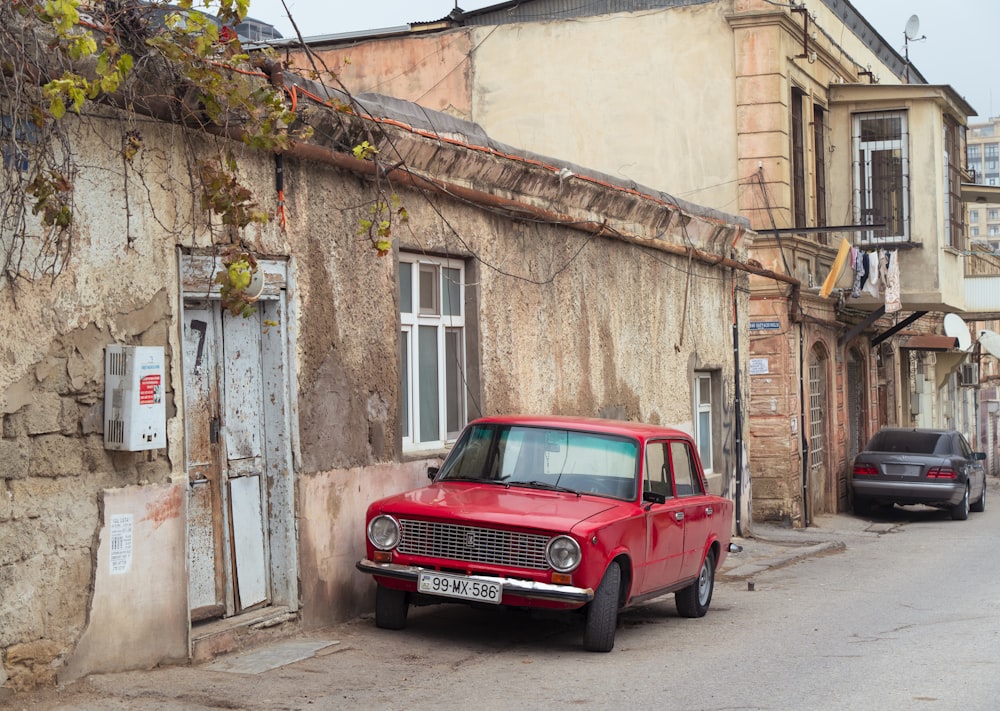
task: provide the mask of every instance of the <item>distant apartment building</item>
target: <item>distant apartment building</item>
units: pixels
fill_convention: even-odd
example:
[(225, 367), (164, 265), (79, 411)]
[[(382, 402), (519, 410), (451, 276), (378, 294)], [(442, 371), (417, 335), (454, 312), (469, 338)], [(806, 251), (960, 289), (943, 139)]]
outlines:
[[(967, 164), (974, 183), (989, 186), (1000, 186), (1000, 117), (995, 117), (986, 122), (970, 124), (967, 133)], [(970, 239), (988, 244), (992, 251), (1000, 251), (1000, 204), (985, 202), (985, 198), (978, 198), (976, 202), (967, 203), (967, 223)]]

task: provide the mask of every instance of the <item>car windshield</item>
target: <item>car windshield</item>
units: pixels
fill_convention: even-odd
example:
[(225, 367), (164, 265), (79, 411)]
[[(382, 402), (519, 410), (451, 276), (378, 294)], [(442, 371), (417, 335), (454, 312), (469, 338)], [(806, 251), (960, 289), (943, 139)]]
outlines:
[(865, 450), (872, 451), (925, 454), (948, 454), (948, 440), (940, 433), (903, 430), (895, 431), (881, 431), (876, 434), (869, 443)]
[(638, 442), (632, 438), (560, 428), (493, 424), (474, 424), (467, 428), (444, 463), (436, 480), (466, 480), (487, 481), (508, 486), (523, 486), (594, 494), (629, 500), (636, 496)]

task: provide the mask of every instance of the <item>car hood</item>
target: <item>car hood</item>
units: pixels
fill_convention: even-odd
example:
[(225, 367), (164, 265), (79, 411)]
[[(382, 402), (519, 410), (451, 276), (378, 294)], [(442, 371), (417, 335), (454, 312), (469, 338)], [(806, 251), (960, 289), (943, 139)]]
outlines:
[(373, 506), (373, 513), (389, 513), (399, 517), (445, 520), (460, 523), (511, 528), (568, 531), (581, 522), (610, 509), (630, 506), (634, 504), (591, 496), (490, 484), (480, 484), (465, 482), (437, 483), (381, 500)]

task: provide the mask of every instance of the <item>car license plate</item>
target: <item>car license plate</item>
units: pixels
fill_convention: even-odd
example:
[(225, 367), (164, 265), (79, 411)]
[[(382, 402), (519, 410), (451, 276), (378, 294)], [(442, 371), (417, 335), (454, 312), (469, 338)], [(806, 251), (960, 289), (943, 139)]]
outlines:
[(908, 477), (918, 477), (922, 470), (922, 465), (888, 464), (885, 467), (886, 474), (895, 476)]
[(421, 572), (418, 581), (418, 592), (495, 604), (501, 604), (502, 588), (500, 582), (443, 573), (431, 572)]

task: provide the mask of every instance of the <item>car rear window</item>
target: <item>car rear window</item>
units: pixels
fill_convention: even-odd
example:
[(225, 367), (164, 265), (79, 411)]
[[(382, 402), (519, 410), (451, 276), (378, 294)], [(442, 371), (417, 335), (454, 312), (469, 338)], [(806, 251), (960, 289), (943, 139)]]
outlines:
[(929, 454), (942, 453), (948, 448), (943, 434), (913, 431), (881, 431), (875, 435), (866, 447), (866, 451), (873, 451)]

